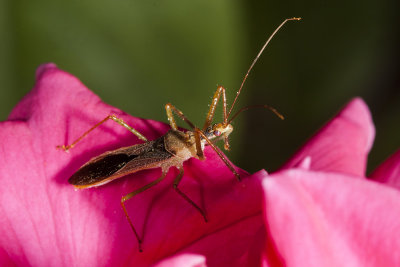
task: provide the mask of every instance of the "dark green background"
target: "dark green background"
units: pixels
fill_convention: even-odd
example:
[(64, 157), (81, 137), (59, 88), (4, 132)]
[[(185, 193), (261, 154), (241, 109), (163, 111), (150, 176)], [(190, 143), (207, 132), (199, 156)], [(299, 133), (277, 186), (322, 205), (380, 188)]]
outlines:
[(172, 102), (197, 124), (202, 125), (212, 95), (218, 84), (227, 87), (230, 104), (249, 65), (269, 35), (285, 17), (301, 16), (304, 20), (287, 24), (272, 42), (257, 64), (250, 76), (237, 106), (267, 103), (274, 106), (286, 116), (286, 121), (280, 121), (268, 111), (253, 110), (243, 114), (234, 122), (235, 130), (231, 139), (232, 151), (228, 154), (237, 165), (252, 172), (262, 168), (272, 171), (279, 167), (298, 147), (342, 106), (354, 96), (360, 96), (369, 104), (377, 130), (376, 140), (370, 158), (370, 170), (400, 147), (400, 91), (399, 58), (400, 37), (399, 0), (335, 1), (309, 1), (155, 0), (138, 1), (132, 0), (85, 0), (59, 1), (41, 0), (33, 1), (3, 0), (0, 5), (0, 83), (0, 119), (5, 120), (12, 107), (33, 87), (35, 69), (39, 64), (51, 61), (79, 78), (105, 101), (122, 109), (135, 116), (165, 121), (164, 103)]

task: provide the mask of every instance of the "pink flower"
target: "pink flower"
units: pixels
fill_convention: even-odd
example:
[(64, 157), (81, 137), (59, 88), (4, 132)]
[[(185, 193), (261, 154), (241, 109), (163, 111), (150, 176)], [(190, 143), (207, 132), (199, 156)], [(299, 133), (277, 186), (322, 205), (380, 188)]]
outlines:
[(373, 140), (374, 130), (368, 110), (362, 100), (355, 99), (302, 148), (281, 170), (271, 175), (262, 170), (237, 182), (233, 174), (210, 148), (205, 149), (206, 161), (191, 159), (184, 164), (185, 175), (179, 187), (206, 211), (210, 222), (205, 223), (199, 212), (182, 199), (173, 189), (172, 182), (178, 171), (173, 168), (160, 184), (136, 196), (127, 202), (128, 211), (139, 233), (144, 236), (143, 253), (138, 252), (137, 243), (120, 206), (122, 196), (158, 178), (162, 172), (156, 169), (138, 172), (98, 188), (76, 191), (66, 181), (80, 166), (92, 157), (108, 150), (141, 142), (122, 127), (111, 121), (106, 123), (94, 131), (68, 153), (54, 149), (58, 145), (69, 143), (107, 115), (116, 114), (150, 139), (158, 138), (170, 128), (167, 124), (130, 117), (121, 111), (104, 103), (73, 76), (58, 69), (51, 63), (38, 68), (36, 86), (13, 110), (8, 120), (0, 125), (2, 167), (0, 171), (0, 265), (65, 266), (119, 266), (123, 265), (142, 266), (275, 266), (279, 265), (298, 266), (379, 266), (400, 265), (398, 251), (400, 237), (400, 200), (399, 185), (400, 153), (397, 153), (378, 168), (369, 179), (365, 178), (366, 159)]

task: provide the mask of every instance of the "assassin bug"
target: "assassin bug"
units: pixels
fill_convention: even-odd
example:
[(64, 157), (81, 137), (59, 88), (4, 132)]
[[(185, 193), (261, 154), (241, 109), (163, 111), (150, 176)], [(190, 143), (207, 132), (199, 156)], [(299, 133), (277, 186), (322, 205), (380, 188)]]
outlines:
[[(92, 131), (99, 126), (109, 120), (113, 121), (126, 128), (144, 142), (144, 143), (109, 151), (91, 159), (70, 177), (68, 182), (78, 189), (82, 189), (100, 186), (119, 178), (144, 169), (161, 168), (163, 174), (158, 179), (122, 197), (121, 204), (125, 215), (138, 241), (139, 251), (142, 251), (142, 239), (135, 229), (125, 206), (125, 202), (134, 196), (156, 185), (164, 179), (170, 167), (177, 166), (179, 173), (172, 184), (177, 193), (201, 213), (205, 221), (207, 221), (206, 213), (184, 193), (178, 187), (184, 172), (182, 163), (192, 157), (202, 160), (205, 158), (203, 152), (205, 144), (211, 146), (240, 182), (240, 176), (233, 166), (218, 149), (213, 142), (220, 139), (224, 140), (224, 150), (229, 150), (228, 136), (233, 130), (231, 123), (242, 111), (255, 107), (261, 107), (269, 109), (282, 119), (282, 115), (273, 108), (267, 105), (255, 105), (242, 108), (230, 118), (231, 113), (249, 73), (272, 38), (285, 23), (290, 20), (300, 20), (300, 18), (290, 18), (283, 21), (276, 29), (268, 39), (252, 63), (243, 80), (229, 111), (227, 111), (226, 91), (224, 87), (219, 86), (213, 97), (203, 128), (198, 128), (178, 109), (170, 103), (165, 105), (166, 112), (171, 129), (164, 135), (155, 140), (150, 141), (136, 130), (114, 115), (109, 115), (91, 128), (69, 145), (56, 146), (66, 151), (72, 148)], [(212, 124), (216, 107), (221, 96), (223, 104), (223, 123)], [(191, 129), (185, 132), (178, 129), (173, 113), (189, 125)]]

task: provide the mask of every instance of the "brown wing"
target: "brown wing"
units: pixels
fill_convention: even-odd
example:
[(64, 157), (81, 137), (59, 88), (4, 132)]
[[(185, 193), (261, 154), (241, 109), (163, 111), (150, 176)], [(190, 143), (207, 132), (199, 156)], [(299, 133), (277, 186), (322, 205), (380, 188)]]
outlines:
[(161, 163), (173, 156), (172, 154), (165, 150), (163, 137), (154, 141), (153, 141), (128, 147), (124, 147), (116, 150), (106, 152), (92, 159), (85, 164), (75, 173), (69, 178), (68, 182), (78, 188), (83, 189), (102, 185), (120, 177), (145, 169), (159, 167)]

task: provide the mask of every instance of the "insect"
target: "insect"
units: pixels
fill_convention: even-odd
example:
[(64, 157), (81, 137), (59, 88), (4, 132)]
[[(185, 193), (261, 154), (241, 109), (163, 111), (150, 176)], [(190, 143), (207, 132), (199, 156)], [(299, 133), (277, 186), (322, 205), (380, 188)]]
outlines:
[[(282, 115), (272, 107), (265, 105), (256, 105), (243, 107), (231, 117), (231, 113), (246, 80), (251, 70), (268, 44), (281, 27), (289, 20), (300, 20), (300, 18), (290, 18), (283, 21), (276, 29), (268, 39), (252, 63), (243, 80), (229, 111), (227, 110), (226, 91), (224, 87), (219, 86), (214, 94), (203, 128), (198, 128), (178, 109), (170, 103), (165, 105), (166, 112), (171, 129), (164, 135), (155, 140), (149, 140), (142, 134), (114, 115), (110, 115), (96, 124), (69, 145), (56, 146), (58, 148), (67, 151), (72, 148), (92, 131), (105, 122), (111, 120), (124, 127), (139, 138), (143, 143), (106, 152), (90, 160), (82, 166), (69, 178), (68, 182), (78, 189), (84, 189), (103, 185), (116, 179), (141, 170), (156, 168), (161, 168), (163, 174), (158, 179), (126, 195), (121, 198), (121, 205), (131, 228), (135, 235), (138, 242), (139, 251), (142, 251), (142, 240), (135, 228), (125, 206), (125, 202), (140, 193), (156, 185), (164, 179), (170, 167), (178, 167), (179, 173), (174, 180), (173, 186), (177, 193), (181, 196), (191, 205), (200, 212), (206, 222), (207, 220), (206, 213), (178, 187), (184, 173), (183, 162), (193, 157), (201, 160), (205, 159), (203, 151), (206, 145), (211, 146), (240, 182), (240, 175), (213, 142), (223, 139), (225, 150), (229, 150), (229, 143), (228, 136), (233, 130), (231, 123), (241, 112), (250, 108), (260, 107), (269, 109), (282, 119)], [(221, 96), (223, 107), (223, 123), (212, 124), (217, 104)], [(175, 121), (174, 114), (188, 124), (191, 130), (185, 131), (179, 130)]]

